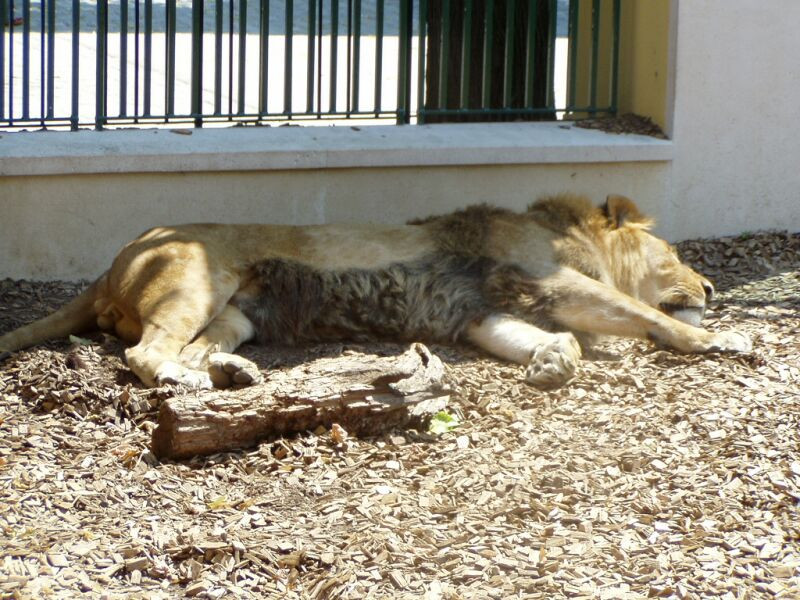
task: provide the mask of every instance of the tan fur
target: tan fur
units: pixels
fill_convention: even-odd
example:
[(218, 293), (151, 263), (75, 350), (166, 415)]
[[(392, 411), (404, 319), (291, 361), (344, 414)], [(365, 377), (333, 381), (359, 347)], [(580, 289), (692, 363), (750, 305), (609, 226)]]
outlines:
[(394, 265), (420, 265), (442, 256), (484, 261), (491, 266), (481, 288), (493, 318), (466, 323), (466, 339), (496, 355), (519, 362), (531, 361), (526, 377), (535, 384), (559, 384), (572, 375), (581, 353), (571, 333), (608, 334), (654, 340), (684, 352), (747, 351), (750, 341), (735, 333), (711, 333), (666, 315), (683, 308), (701, 315), (712, 286), (701, 276), (679, 262), (669, 245), (648, 233), (651, 223), (628, 198), (610, 195), (604, 208), (593, 207), (585, 198), (565, 195), (540, 200), (522, 214), (485, 206), (418, 221), (408, 226), (338, 225), (297, 227), (268, 225), (193, 225), (153, 228), (123, 248), (107, 272), (74, 301), (49, 317), (0, 337), (0, 350), (13, 351), (53, 338), (97, 327), (113, 331), (134, 346), (125, 353), (129, 365), (147, 385), (173, 381), (200, 388), (219, 383), (219, 372), (240, 369), (242, 374), (225, 380), (248, 384), (258, 377), (253, 365), (229, 353), (255, 334), (253, 324), (243, 310), (269, 288), (252, 266), (279, 260), (315, 272), (377, 273)]

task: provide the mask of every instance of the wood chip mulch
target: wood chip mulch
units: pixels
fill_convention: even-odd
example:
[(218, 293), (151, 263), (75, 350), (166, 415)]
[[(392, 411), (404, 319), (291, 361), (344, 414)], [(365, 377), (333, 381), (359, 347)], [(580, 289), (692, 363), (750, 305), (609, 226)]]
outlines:
[(638, 115), (631, 113), (622, 115), (606, 117), (577, 119), (573, 122), (575, 126), (583, 128), (600, 130), (608, 133), (623, 134), (636, 134), (649, 136), (661, 139), (668, 139), (666, 135), (659, 125), (654, 122), (651, 118)]
[[(771, 233), (681, 244), (683, 255), (717, 283), (718, 293), (707, 327), (743, 329), (753, 337), (756, 351), (749, 355), (683, 356), (624, 339), (604, 342), (595, 360), (584, 362), (575, 380), (560, 390), (540, 392), (521, 382), (521, 368), (486, 358), (467, 348), (432, 347), (445, 363), (453, 393), (449, 410), (462, 424), (444, 434), (396, 430), (377, 438), (356, 439), (337, 428), (277, 439), (253, 449), (181, 462), (158, 462), (148, 447), (156, 409), (176, 389), (143, 390), (121, 362), (122, 347), (113, 337), (93, 335), (90, 343), (55, 343), (15, 355), (0, 367), (0, 597), (19, 598), (514, 598), (722, 598), (800, 598), (800, 234)], [(0, 332), (52, 310), (81, 287), (73, 284), (2, 281), (0, 285)], [(305, 359), (363, 346), (245, 349), (265, 369), (286, 369)]]

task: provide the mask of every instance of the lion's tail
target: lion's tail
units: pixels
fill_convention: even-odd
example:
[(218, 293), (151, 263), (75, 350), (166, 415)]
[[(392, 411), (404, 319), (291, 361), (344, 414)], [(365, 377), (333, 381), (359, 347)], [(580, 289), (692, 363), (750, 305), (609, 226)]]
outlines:
[(41, 319), (6, 334), (0, 337), (0, 359), (4, 358), (8, 353), (41, 343), (48, 340), (82, 332), (97, 327), (97, 313), (95, 309), (95, 302), (105, 292), (108, 275), (104, 274), (85, 290), (67, 304), (53, 313)]

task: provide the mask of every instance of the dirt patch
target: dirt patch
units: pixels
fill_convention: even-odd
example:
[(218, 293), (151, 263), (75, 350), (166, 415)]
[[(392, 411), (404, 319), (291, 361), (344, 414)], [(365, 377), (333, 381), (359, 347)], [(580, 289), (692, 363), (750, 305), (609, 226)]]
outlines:
[[(18, 354), (0, 366), (0, 596), (27, 598), (121, 597), (164, 598), (186, 595), (209, 598), (689, 598), (798, 597), (800, 593), (800, 352), (800, 235), (762, 234), (749, 237), (682, 243), (683, 255), (717, 283), (718, 292), (707, 328), (745, 330), (756, 343), (752, 355), (682, 356), (633, 341), (605, 341), (596, 360), (584, 361), (574, 382), (557, 391), (540, 392), (521, 382), (521, 368), (487, 358), (467, 348), (432, 347), (445, 362), (454, 391), (450, 409), (462, 422), (454, 431), (437, 436), (418, 431), (395, 431), (379, 438), (356, 440), (322, 430), (276, 440), (251, 450), (179, 463), (159, 463), (148, 448), (156, 408), (174, 389), (143, 390), (121, 361), (123, 347), (112, 336), (92, 335), (89, 343), (55, 343)], [(74, 284), (0, 281), (0, 332), (50, 311), (77, 292)], [(245, 348), (264, 370), (288, 368), (310, 358), (349, 349), (399, 353), (401, 346), (344, 344), (298, 348)]]

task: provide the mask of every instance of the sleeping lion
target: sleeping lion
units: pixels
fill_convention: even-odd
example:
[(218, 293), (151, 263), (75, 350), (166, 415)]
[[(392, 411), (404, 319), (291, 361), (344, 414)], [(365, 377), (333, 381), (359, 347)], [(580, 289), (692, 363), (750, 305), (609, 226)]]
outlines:
[(168, 383), (204, 388), (253, 384), (261, 378), (257, 366), (232, 352), (245, 341), (293, 343), (340, 340), (379, 340), (453, 343), (466, 341), (497, 357), (525, 366), (525, 380), (539, 387), (558, 386), (573, 377), (584, 347), (595, 334), (644, 339), (686, 353), (750, 351), (750, 339), (736, 331), (710, 332), (699, 327), (713, 289), (710, 282), (680, 262), (670, 245), (648, 233), (651, 223), (628, 198), (613, 195), (599, 208), (582, 197), (560, 196), (541, 199), (521, 214), (485, 205), (404, 225), (327, 225), (305, 226), (196, 224), (152, 229), (124, 247), (106, 272), (73, 301), (51, 315), (0, 337), (0, 350), (13, 351), (50, 339), (100, 327), (135, 345), (125, 351), (128, 365), (148, 387)]

